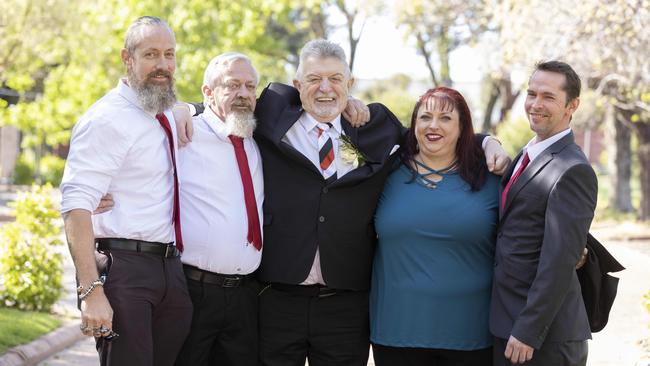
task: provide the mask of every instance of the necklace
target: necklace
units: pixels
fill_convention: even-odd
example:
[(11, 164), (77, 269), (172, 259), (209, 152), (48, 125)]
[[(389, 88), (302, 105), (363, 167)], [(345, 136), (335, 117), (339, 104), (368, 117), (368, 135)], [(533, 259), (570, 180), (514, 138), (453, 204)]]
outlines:
[[(437, 188), (438, 183), (444, 178), (444, 176), (455, 172), (457, 168), (457, 160), (455, 160), (448, 166), (441, 169), (434, 169), (426, 165), (422, 162), (414, 158), (413, 160), (417, 166), (415, 167), (415, 171), (418, 176), (418, 181), (426, 187), (433, 189)], [(428, 176), (435, 175), (440, 176), (440, 180), (435, 181)], [(420, 173), (417, 165), (427, 171), (424, 173)]]

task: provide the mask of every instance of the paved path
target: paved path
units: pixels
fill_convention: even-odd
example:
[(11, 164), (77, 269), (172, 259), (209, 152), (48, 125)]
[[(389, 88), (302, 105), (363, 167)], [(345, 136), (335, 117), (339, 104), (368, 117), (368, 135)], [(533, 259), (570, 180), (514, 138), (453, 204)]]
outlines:
[[(639, 340), (650, 338), (650, 315), (641, 306), (642, 295), (650, 289), (650, 257), (646, 250), (639, 251), (639, 247), (650, 248), (650, 241), (638, 242), (640, 241), (626, 243), (620, 242), (609, 242), (605, 244), (611, 252), (627, 269), (617, 275), (621, 278), (618, 295), (612, 311), (608, 325), (602, 332), (594, 334), (594, 338), (590, 343), (590, 353), (588, 366), (646, 366), (650, 364), (646, 361), (642, 364), (637, 362), (642, 356)], [(39, 366), (62, 366), (66, 365), (85, 366), (93, 366), (98, 364), (97, 356), (94, 350), (94, 343), (91, 339), (87, 338), (80, 341), (72, 347), (42, 362)], [(74, 307), (74, 300), (72, 296), (67, 300), (68, 306)], [(66, 284), (70, 286), (70, 275), (66, 279)], [(374, 365), (371, 358), (369, 365)], [(71, 285), (74, 287), (74, 278)]]

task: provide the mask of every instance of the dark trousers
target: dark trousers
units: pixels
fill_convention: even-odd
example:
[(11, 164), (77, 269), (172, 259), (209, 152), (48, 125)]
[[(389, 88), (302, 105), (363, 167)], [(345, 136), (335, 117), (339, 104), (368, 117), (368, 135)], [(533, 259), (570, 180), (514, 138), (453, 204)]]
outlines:
[(369, 330), (368, 297), (367, 291), (360, 292), (346, 291), (323, 297), (301, 295), (275, 289), (272, 286), (263, 290), (260, 296), (260, 366), (304, 366), (306, 358), (311, 366), (366, 366), (369, 352)]
[(461, 350), (436, 349), (418, 348), (392, 347), (373, 344), (373, 356), (376, 366), (492, 366), (492, 347), (476, 350), (471, 350), (467, 351)]
[(189, 331), (192, 312), (192, 307), (179, 257), (171, 258), (164, 258), (160, 255), (117, 250), (112, 250), (110, 254), (112, 261), (104, 287), (104, 291), (113, 310), (113, 330), (119, 334), (119, 338), (109, 342), (101, 338), (96, 339), (101, 365), (114, 366), (151, 366), (172, 365)]
[(194, 309), (190, 333), (185, 342), (176, 362), (176, 366), (198, 366), (205, 365), (234, 366), (256, 366), (258, 359), (258, 298), (259, 286), (256, 280), (251, 276), (243, 281), (238, 287), (223, 287), (219, 285), (206, 283), (187, 278), (187, 282)]
[[(557, 366), (585, 366), (587, 361), (588, 351), (587, 340), (583, 341), (547, 342), (545, 342), (539, 350), (534, 350), (532, 360), (518, 365), (531, 366), (546, 366), (550, 365)], [(505, 358), (504, 354), (507, 343), (507, 339), (495, 338), (494, 347), (494, 366), (508, 366), (515, 365)]]

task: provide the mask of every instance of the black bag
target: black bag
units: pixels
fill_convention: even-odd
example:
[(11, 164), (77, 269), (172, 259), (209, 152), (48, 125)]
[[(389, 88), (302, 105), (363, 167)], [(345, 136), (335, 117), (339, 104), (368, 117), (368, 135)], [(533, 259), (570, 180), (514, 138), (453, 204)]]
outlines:
[(610, 311), (616, 296), (619, 279), (608, 274), (611, 272), (618, 272), (625, 269), (605, 248), (603, 245), (590, 234), (588, 234), (587, 242), (588, 256), (585, 265), (576, 271), (578, 276), (591, 330), (593, 332), (597, 332), (603, 329), (607, 323)]

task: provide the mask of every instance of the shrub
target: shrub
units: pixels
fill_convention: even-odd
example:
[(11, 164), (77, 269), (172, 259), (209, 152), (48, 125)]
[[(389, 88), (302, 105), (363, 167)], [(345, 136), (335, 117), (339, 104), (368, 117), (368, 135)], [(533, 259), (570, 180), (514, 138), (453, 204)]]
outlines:
[(13, 183), (19, 185), (24, 185), (33, 184), (35, 175), (34, 161), (33, 157), (23, 151), (19, 156), (16, 162), (13, 175)]
[(31, 191), (20, 192), (15, 202), (9, 204), (15, 208), (16, 221), (3, 226), (0, 230), (0, 250), (3, 254), (0, 258), (0, 303), (5, 306), (28, 310), (48, 311), (61, 295), (63, 288), (62, 284), (63, 258), (57, 247), (63, 244), (59, 238), (61, 227), (58, 212), (55, 208), (54, 201), (51, 195), (51, 185), (41, 187), (33, 185)]
[(55, 155), (46, 155), (41, 159), (40, 164), (40, 171), (43, 182), (52, 184), (54, 186), (59, 186), (62, 178), (65, 164), (65, 160)]
[[(49, 183), (57, 187), (60, 184), (64, 169), (65, 164), (65, 160), (55, 155), (47, 154), (40, 159), (39, 166), (40, 181), (44, 183)], [(33, 184), (36, 178), (35, 159), (34, 153), (30, 150), (24, 150), (17, 159), (13, 177), (14, 184), (23, 185)]]
[(520, 117), (518, 118), (509, 118), (501, 123), (497, 128), (497, 137), (502, 143), (504, 149), (513, 160), (519, 152), (530, 140), (534, 135), (529, 126), (528, 121), (524, 118)]

